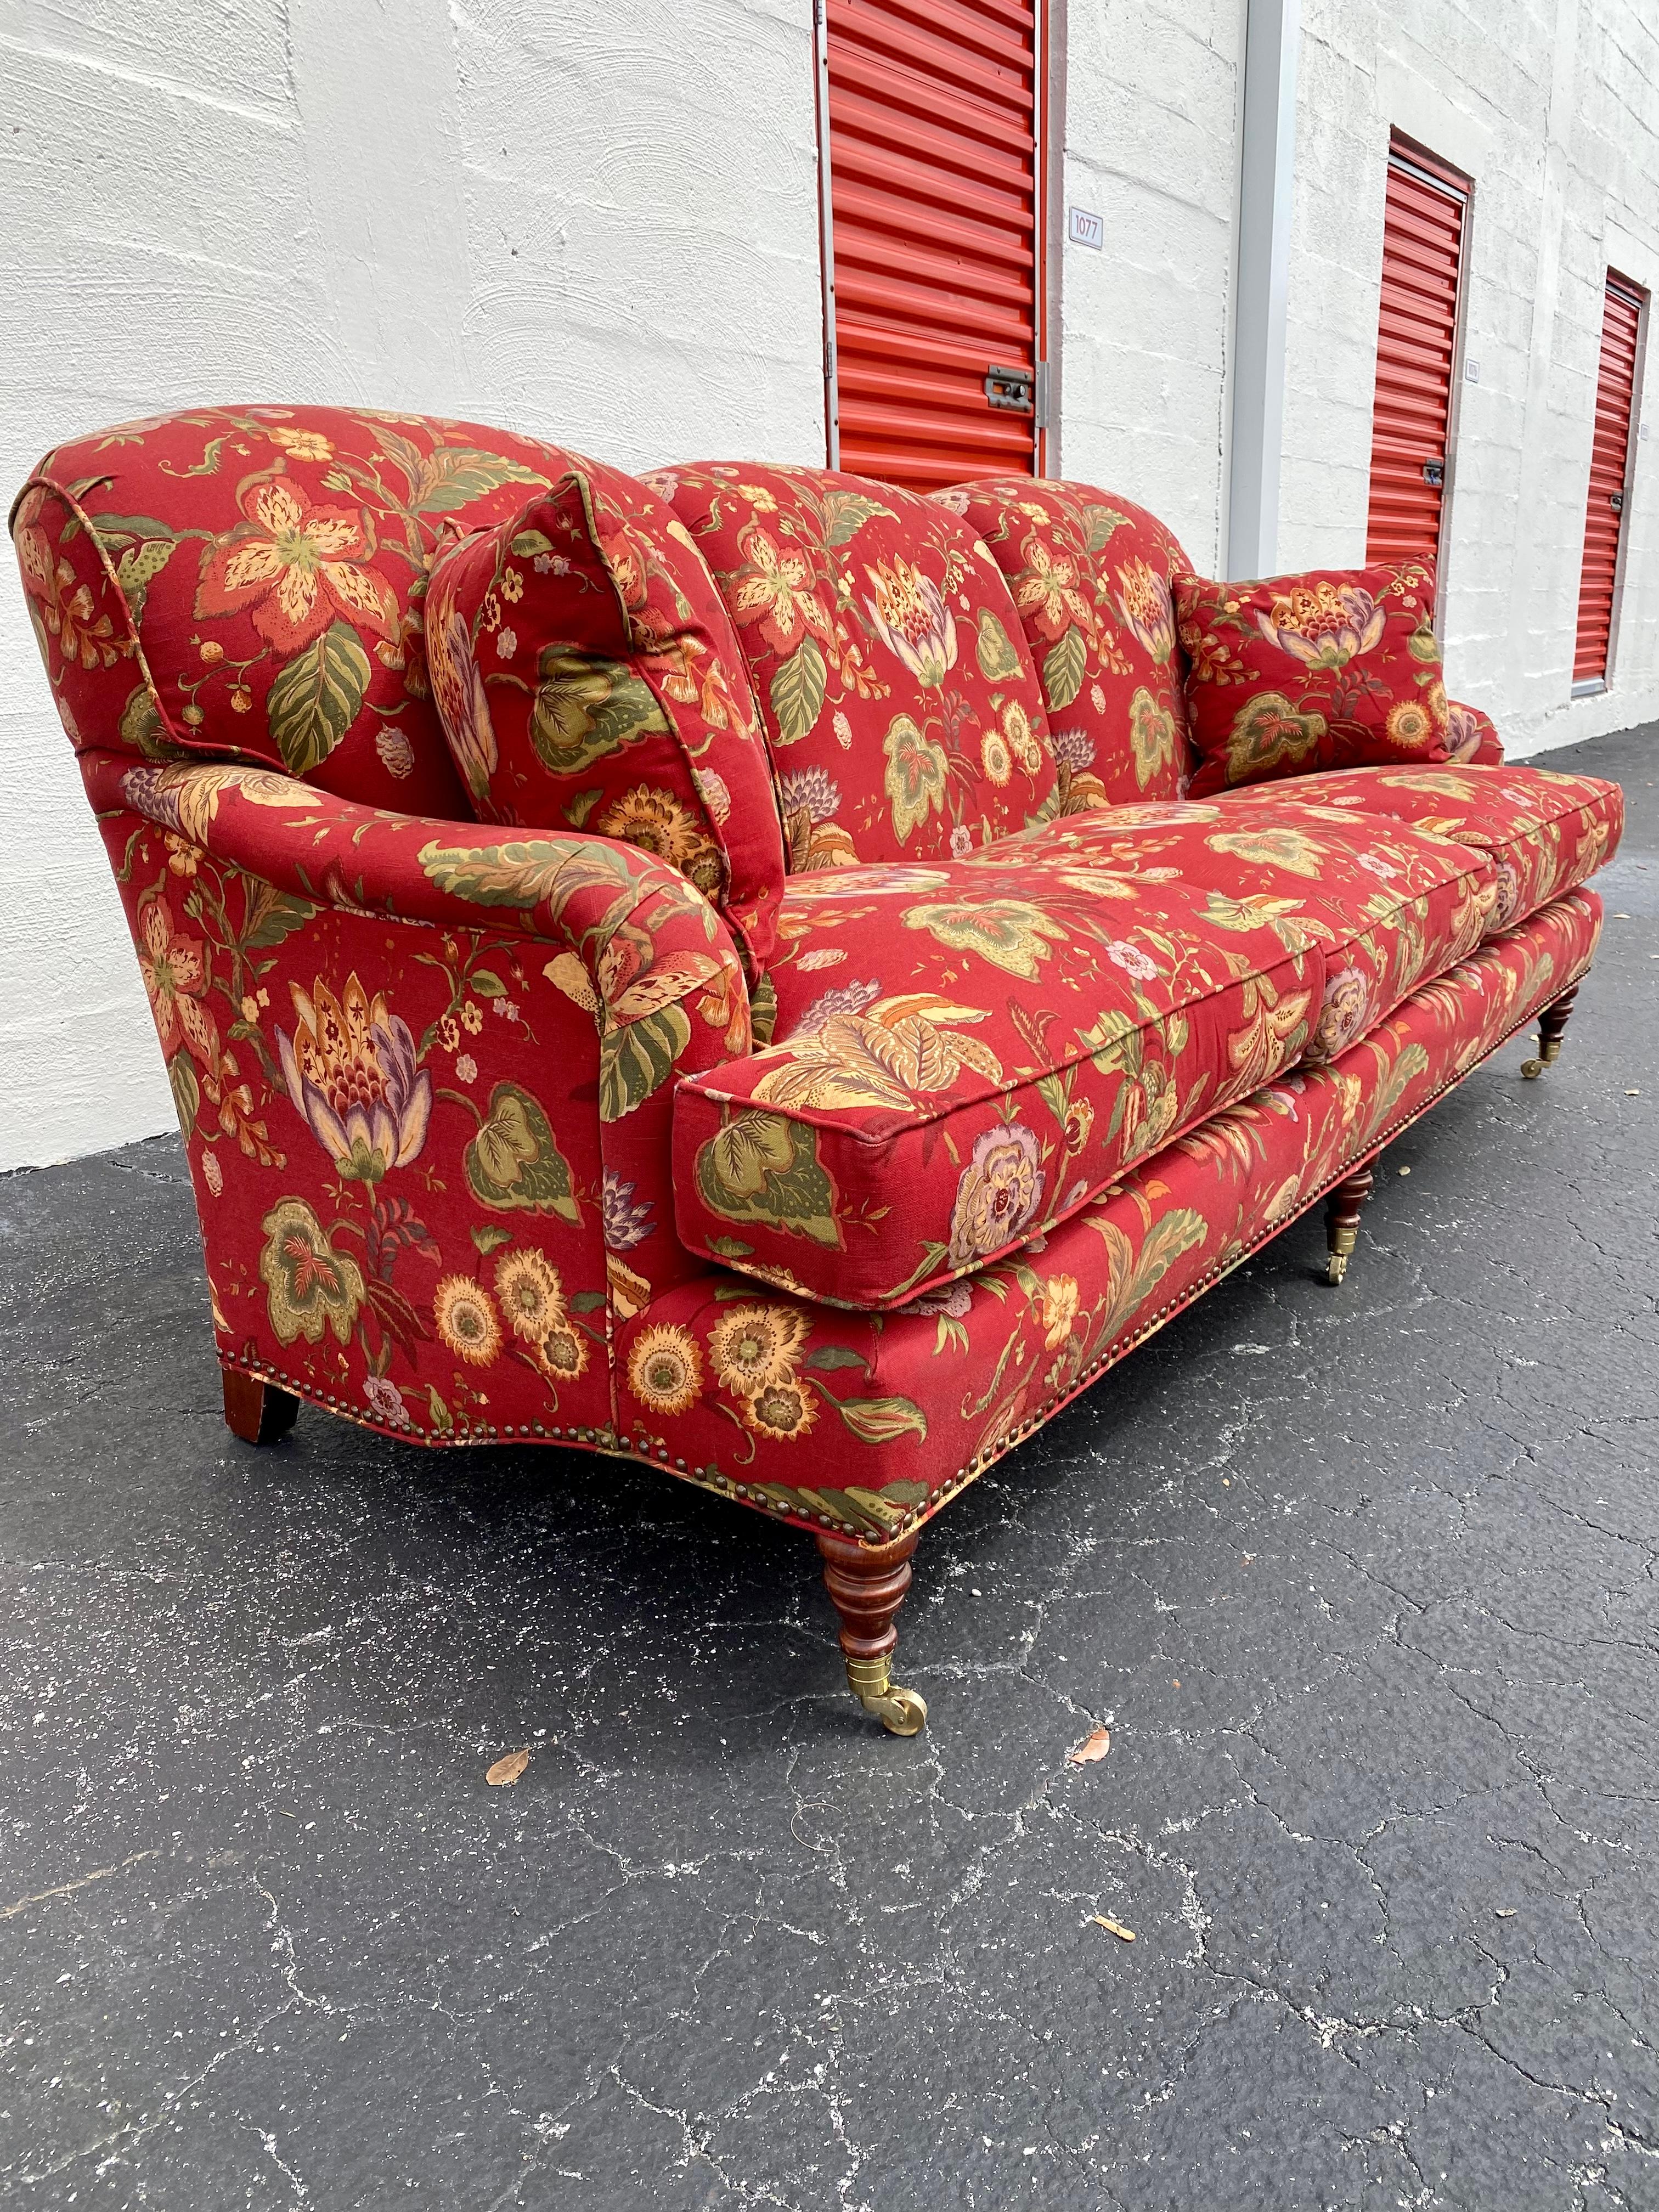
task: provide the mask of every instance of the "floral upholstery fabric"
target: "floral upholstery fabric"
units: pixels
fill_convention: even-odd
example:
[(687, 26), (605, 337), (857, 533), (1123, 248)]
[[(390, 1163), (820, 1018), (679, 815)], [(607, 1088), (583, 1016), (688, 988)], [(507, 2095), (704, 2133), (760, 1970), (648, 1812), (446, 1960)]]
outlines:
[(575, 455), (562, 455), (556, 481), (508, 520), (468, 537), (438, 558), (430, 578), (425, 624), (433, 690), (452, 752), (479, 817), (496, 822), (584, 829), (639, 846), (678, 868), (725, 914), (757, 981), (770, 954), (785, 863), (770, 763), (733, 625), (684, 523), (647, 489), (618, 471)]
[(1188, 663), (1187, 699), (1192, 738), (1200, 759), (1190, 787), (1194, 797), (1273, 778), (1351, 765), (1442, 762), (1448, 757), (1449, 728), (1438, 645), (1432, 627), (1433, 572), (1426, 564), (1408, 561), (1347, 571), (1320, 570), (1239, 584), (1180, 576), (1175, 585), (1177, 626)]
[(617, 1346), (618, 1443), (750, 1504), (810, 1527), (830, 1526), (878, 1543), (917, 1524), (1385, 1143), (1589, 967), (1599, 932), (1600, 900), (1583, 890), (1566, 896), (1422, 988), (1331, 1066), (1290, 1071), (1165, 1146), (1051, 1232), (981, 1270), (884, 1313), (850, 1313), (773, 1292), (719, 1271), (678, 1284), (623, 1328)]
[[(1490, 855), (1497, 890), (1488, 927), (1499, 932), (1587, 878), (1616, 853), (1624, 825), (1622, 791), (1613, 782), (1517, 763), (1492, 767), (1470, 763), (1420, 768), (1369, 768), (1326, 773), (1309, 789), (1321, 806), (1402, 822)], [(1221, 795), (1229, 819), (1276, 819), (1283, 806), (1284, 787), (1268, 785)]]
[(1094, 810), (1004, 842), (963, 863), (850, 871), (791, 884), (781, 918), (775, 1042), (682, 1085), (675, 1107), (676, 1213), (683, 1242), (747, 1273), (848, 1305), (891, 1305), (980, 1266), (1063, 1218), (1166, 1139), (1306, 1057), (1333, 1058), (1418, 985), (1467, 955), (1483, 936), (1494, 896), (1487, 856), (1391, 823), (1285, 802), (1272, 821), (1236, 825), (1218, 805)]
[[(13, 513), (27, 605), (122, 896), (184, 1136), (203, 1231), (219, 1359), (382, 1432), (434, 1445), (543, 1441), (632, 1455), (802, 1525), (885, 1540), (916, 1522), (1415, 1115), (1589, 964), (1601, 906), (1580, 882), (1617, 844), (1618, 793), (1589, 780), (1487, 764), (1373, 771), (1179, 804), (1182, 758), (1146, 714), (1177, 715), (1157, 584), (1180, 550), (1125, 504), (1060, 486), (963, 487), (966, 512), (817, 471), (710, 468), (665, 475), (657, 489), (714, 562), (789, 799), (789, 860), (763, 977), (735, 853), (738, 781), (724, 822), (697, 744), (743, 686), (691, 682), (720, 628), (713, 604), (634, 599), (628, 518), (601, 556), (635, 665), (662, 647), (660, 710), (720, 860), (647, 807), (620, 842), (631, 781), (579, 771), (552, 826), (478, 823), (442, 736), (428, 668), (428, 580), (448, 549), (478, 531), (499, 605), (453, 591), (477, 668), (509, 604), (521, 537), (556, 538), (570, 460), (556, 448), (459, 423), (340, 410), (199, 409), (78, 440), (47, 456)], [(1040, 668), (1076, 629), (1085, 664), (1051, 747)], [(1028, 537), (1085, 580), (1046, 599)], [(1452, 714), (1450, 743), (1490, 762), (1496, 735)]]
[(263, 763), (363, 803), (466, 819), (471, 811), (454, 774), (429, 696), (422, 617), (429, 561), (456, 532), (507, 518), (558, 472), (563, 457), (536, 441), (457, 422), (329, 408), (203, 409), (132, 422), (59, 446), (39, 465), (11, 519), (30, 610), (64, 724), (76, 745), (125, 745), (154, 758), (198, 754)]
[(1504, 761), (1504, 752), (1496, 726), (1484, 710), (1448, 701), (1448, 758), (1454, 763), (1498, 766)]
[(892, 486), (822, 470), (708, 464), (675, 467), (647, 477), (694, 534), (737, 626), (779, 775), (792, 871), (965, 854), (1051, 811), (1056, 781), (1038, 684), (1001, 571), (971, 528), (928, 499)]
[(1028, 644), (1041, 672), (1064, 810), (1072, 805), (1179, 798), (1185, 790), (1192, 768), (1171, 595), (1171, 579), (1189, 567), (1174, 534), (1143, 508), (1091, 486), (1017, 477), (965, 483), (932, 495), (964, 519), (988, 544), (1007, 580)]
[(748, 1000), (734, 945), (713, 908), (681, 876), (633, 848), (565, 832), (504, 842), (486, 829), (362, 810), (270, 770), (227, 764), (152, 765), (90, 752), (82, 761), (125, 904), (186, 1145), (203, 1225), (222, 1358), (293, 1379), (353, 1417), (459, 1439), (533, 1422), (603, 1425), (609, 1419), (608, 1328), (700, 1265), (675, 1240), (666, 1171), (673, 1078), (748, 1047)]

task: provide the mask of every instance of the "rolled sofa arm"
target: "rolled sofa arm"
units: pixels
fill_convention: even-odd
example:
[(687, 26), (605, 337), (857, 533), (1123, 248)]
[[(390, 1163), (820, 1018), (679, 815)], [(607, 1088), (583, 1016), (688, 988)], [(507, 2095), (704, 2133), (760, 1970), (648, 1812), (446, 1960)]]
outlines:
[(635, 848), (575, 833), (511, 837), (492, 827), (399, 816), (351, 805), (270, 770), (213, 763), (155, 765), (98, 750), (81, 762), (125, 905), (185, 1139), (202, 1223), (221, 1359), (384, 1428), (459, 1442), (523, 1432), (601, 1440), (614, 1425), (611, 1330), (670, 1284), (707, 1268), (676, 1241), (669, 1165), (673, 1079), (750, 1049), (749, 1004), (736, 949), (720, 917), (685, 878)]

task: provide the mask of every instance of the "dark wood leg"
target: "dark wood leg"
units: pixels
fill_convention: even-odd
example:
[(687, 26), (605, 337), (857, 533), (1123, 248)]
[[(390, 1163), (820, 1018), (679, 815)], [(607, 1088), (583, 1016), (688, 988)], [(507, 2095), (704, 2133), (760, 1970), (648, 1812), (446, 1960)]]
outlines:
[(897, 1639), (894, 1620), (912, 1581), (910, 1558), (919, 1540), (915, 1533), (885, 1547), (872, 1547), (829, 1532), (814, 1533), (824, 1565), (824, 1581), (841, 1621), (840, 1638), (849, 1686), (862, 1705), (893, 1733), (908, 1736), (920, 1731), (927, 1718), (927, 1705), (919, 1693), (891, 1684), (890, 1664)]
[(1562, 1038), (1578, 988), (1577, 984), (1541, 1011), (1539, 1018), (1538, 1041), (1540, 1048), (1537, 1055), (1524, 1061), (1522, 1069), (1523, 1078), (1535, 1079), (1546, 1066), (1553, 1065), (1559, 1056)]
[(237, 1370), (226, 1369), (222, 1372), (224, 1417), (228, 1428), (239, 1439), (253, 1445), (269, 1444), (288, 1432), (295, 1425), (300, 1401), (295, 1395)]
[(1373, 1164), (1368, 1163), (1346, 1176), (1332, 1189), (1327, 1199), (1326, 1218), (1328, 1242), (1328, 1281), (1334, 1285), (1342, 1283), (1349, 1260), (1356, 1247), (1360, 1213), (1375, 1185)]

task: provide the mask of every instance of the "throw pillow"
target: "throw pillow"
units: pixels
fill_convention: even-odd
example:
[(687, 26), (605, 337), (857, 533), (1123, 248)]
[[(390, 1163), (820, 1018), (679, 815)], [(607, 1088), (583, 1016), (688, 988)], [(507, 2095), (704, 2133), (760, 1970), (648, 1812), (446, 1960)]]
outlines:
[(763, 974), (772, 949), (784, 873), (782, 835), (769, 757), (737, 635), (700, 554), (678, 517), (644, 486), (607, 466), (566, 453), (563, 471), (513, 518), (461, 539), (433, 566), (424, 624), (432, 690), (450, 748), (481, 818), (528, 828), (575, 828), (640, 846), (676, 866), (726, 915), (754, 978)]
[(1174, 584), (1178, 630), (1187, 662), (1186, 689), (1189, 731), (1200, 761), (1188, 793), (1194, 799), (1231, 787), (1332, 768), (1443, 762), (1449, 756), (1448, 709), (1433, 622), (1434, 572), (1421, 562), (1401, 562), (1346, 571), (1328, 569), (1239, 583), (1178, 575)]

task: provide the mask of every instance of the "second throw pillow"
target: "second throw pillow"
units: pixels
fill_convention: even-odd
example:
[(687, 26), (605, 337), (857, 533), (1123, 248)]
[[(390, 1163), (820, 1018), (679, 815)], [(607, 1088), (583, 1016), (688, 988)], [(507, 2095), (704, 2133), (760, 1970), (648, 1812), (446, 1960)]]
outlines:
[(1448, 709), (1433, 621), (1434, 578), (1428, 563), (1407, 562), (1235, 582), (1183, 575), (1174, 580), (1177, 626), (1187, 662), (1186, 689), (1190, 733), (1200, 760), (1189, 794), (1195, 799), (1231, 787), (1330, 768), (1444, 761), (1449, 756)]

